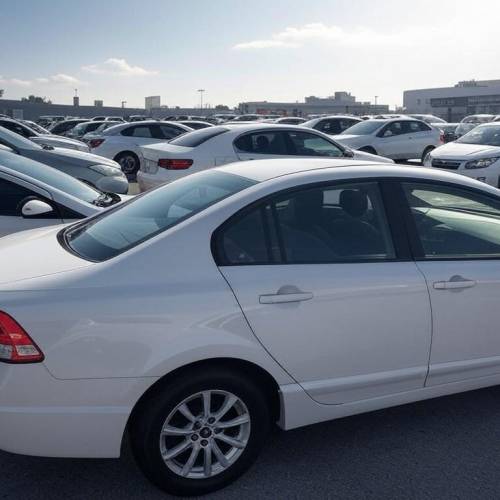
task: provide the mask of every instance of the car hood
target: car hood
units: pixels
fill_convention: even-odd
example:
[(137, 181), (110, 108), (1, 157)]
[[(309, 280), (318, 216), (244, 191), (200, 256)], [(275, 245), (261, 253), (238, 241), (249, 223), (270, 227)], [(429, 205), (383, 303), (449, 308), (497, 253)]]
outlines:
[(435, 149), (432, 153), (432, 157), (436, 158), (440, 157), (453, 158), (462, 158), (483, 157), (500, 156), (500, 147), (484, 145), (459, 143), (455, 142), (451, 142)]
[[(89, 266), (93, 264), (74, 255), (63, 248), (58, 241), (57, 235), (63, 226), (59, 225), (15, 233), (4, 237), (0, 239), (0, 253), (2, 265), (0, 275), (0, 289), (5, 289), (3, 285), (21, 282), (27, 280), (69, 271)], [(12, 263), (6, 266), (5, 263)]]
[(91, 165), (95, 164), (108, 165), (116, 168), (120, 168), (118, 163), (113, 160), (97, 155), (72, 149), (68, 149), (59, 147), (55, 147), (55, 148), (51, 150), (46, 150), (47, 154), (55, 154), (69, 163), (80, 165)]
[(369, 153), (363, 151), (353, 150), (354, 156), (352, 157), (356, 160), (371, 161), (379, 163), (388, 163), (393, 164), (395, 163), (392, 159), (373, 154)]
[(65, 145), (70, 145), (74, 146), (87, 147), (87, 145), (81, 141), (65, 137), (45, 134), (46, 135), (41, 135), (36, 137), (30, 138), (35, 142), (39, 144), (45, 144), (57, 146), (58, 145), (64, 146)]

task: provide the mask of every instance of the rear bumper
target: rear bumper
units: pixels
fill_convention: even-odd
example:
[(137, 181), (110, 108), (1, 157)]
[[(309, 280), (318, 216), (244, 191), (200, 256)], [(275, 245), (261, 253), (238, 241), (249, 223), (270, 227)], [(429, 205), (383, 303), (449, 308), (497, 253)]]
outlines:
[(0, 364), (0, 449), (10, 452), (29, 455), (52, 457), (98, 458), (111, 458), (119, 456), (123, 436), (129, 416), (136, 402), (156, 378), (141, 378), (61, 380), (53, 378), (42, 364), (24, 365)]

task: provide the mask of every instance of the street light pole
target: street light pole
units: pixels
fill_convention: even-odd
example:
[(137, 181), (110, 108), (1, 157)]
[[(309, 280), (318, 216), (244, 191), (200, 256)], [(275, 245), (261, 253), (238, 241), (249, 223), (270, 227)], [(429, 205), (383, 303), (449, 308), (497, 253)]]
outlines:
[(377, 101), (379, 96), (376, 95), (375, 98), (375, 105), (377, 105)]
[(205, 91), (205, 89), (199, 89), (197, 90), (200, 94), (200, 109), (203, 110), (203, 94)]

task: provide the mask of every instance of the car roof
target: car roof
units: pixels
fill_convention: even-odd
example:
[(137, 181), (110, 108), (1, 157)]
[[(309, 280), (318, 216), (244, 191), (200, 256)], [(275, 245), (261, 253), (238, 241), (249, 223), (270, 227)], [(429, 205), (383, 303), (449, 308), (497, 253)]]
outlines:
[(385, 177), (418, 178), (458, 183), (487, 190), (498, 196), (498, 189), (462, 175), (431, 168), (402, 166), (346, 159), (308, 158), (293, 159), (278, 159), (256, 160), (239, 162), (224, 166), (215, 169), (261, 182), (288, 175), (329, 170), (333, 173), (338, 173), (339, 177), (346, 177), (345, 172), (349, 172), (349, 177)]
[(139, 126), (149, 125), (156, 124), (165, 124), (177, 126), (179, 128), (183, 129), (187, 132), (194, 131), (191, 128), (178, 122), (169, 121), (147, 120), (143, 120), (136, 122), (127, 122), (118, 124), (111, 127), (104, 131), (109, 135), (113, 135), (112, 132), (118, 132), (129, 127), (134, 126), (132, 127)]

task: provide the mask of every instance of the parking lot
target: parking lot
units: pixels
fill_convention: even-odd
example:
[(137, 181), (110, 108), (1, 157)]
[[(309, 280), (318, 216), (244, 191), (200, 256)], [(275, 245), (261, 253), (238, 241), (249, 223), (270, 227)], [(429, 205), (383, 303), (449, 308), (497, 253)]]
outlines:
[[(241, 480), (220, 492), (210, 495), (210, 499), (282, 499), (286, 498), (373, 499), (403, 498), (412, 499), (495, 499), (500, 488), (498, 469), (500, 461), (500, 388), (490, 388), (357, 416), (286, 432), (276, 432), (265, 448), (259, 460)], [(167, 497), (149, 484), (137, 470), (127, 448), (121, 460), (74, 460), (27, 457), (0, 453), (0, 469), (2, 473), (1, 498), (48, 499), (159, 499)]]

